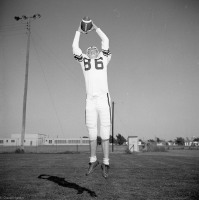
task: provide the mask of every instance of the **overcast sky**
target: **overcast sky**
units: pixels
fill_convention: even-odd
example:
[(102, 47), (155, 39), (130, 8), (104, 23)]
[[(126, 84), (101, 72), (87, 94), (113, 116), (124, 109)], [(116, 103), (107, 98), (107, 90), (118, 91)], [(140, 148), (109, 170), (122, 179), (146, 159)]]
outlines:
[[(0, 137), (9, 137), (14, 133), (21, 133), (23, 97), (25, 70), (27, 37), (26, 32), (26, 25), (19, 21), (14, 21), (14, 16), (41, 14), (41, 18), (31, 22), (31, 32), (29, 76), (26, 127), (26, 133), (42, 133), (54, 137), (64, 137), (69, 138), (87, 136), (84, 113), (86, 95), (83, 74), (79, 64), (74, 60), (72, 52), (72, 42), (80, 21), (84, 16), (88, 16), (106, 33), (110, 40), (110, 49), (112, 53), (112, 59), (108, 67), (108, 80), (111, 97), (115, 104), (115, 134), (121, 133), (124, 137), (137, 136), (142, 139), (152, 139), (156, 137), (169, 140), (178, 137), (185, 137), (199, 136), (199, 31), (199, 0), (193, 0), (83, 0), (0, 0), (0, 120)], [(80, 46), (84, 52), (89, 46), (94, 45), (100, 48), (100, 40), (96, 33), (92, 32), (87, 35), (82, 35), (80, 39)]]

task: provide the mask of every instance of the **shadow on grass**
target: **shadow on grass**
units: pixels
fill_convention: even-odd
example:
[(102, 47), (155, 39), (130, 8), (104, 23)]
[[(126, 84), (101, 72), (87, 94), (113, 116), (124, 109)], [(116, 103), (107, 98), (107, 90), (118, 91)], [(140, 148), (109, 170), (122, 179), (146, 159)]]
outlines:
[(47, 174), (42, 174), (37, 177), (40, 179), (45, 179), (53, 182), (63, 187), (71, 188), (77, 190), (77, 194), (81, 194), (85, 191), (89, 193), (91, 197), (97, 197), (96, 193), (94, 191), (87, 189), (89, 188), (82, 187), (75, 183), (66, 181), (65, 178), (61, 178), (56, 176), (46, 175)]

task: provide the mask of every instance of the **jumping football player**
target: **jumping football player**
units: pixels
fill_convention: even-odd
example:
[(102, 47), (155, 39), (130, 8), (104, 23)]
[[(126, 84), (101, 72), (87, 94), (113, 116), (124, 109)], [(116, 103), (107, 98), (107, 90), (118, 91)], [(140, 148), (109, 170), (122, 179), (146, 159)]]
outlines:
[(101, 45), (102, 50), (100, 53), (96, 47), (92, 46), (88, 48), (86, 54), (83, 54), (81, 49), (79, 47), (79, 41), (81, 33), (86, 33), (82, 30), (80, 25), (78, 29), (75, 34), (74, 40), (72, 45), (74, 57), (80, 64), (84, 74), (86, 89), (87, 96), (86, 101), (86, 124), (88, 131), (90, 143), (90, 158), (89, 167), (86, 175), (90, 175), (99, 164), (96, 156), (97, 140), (97, 120), (99, 115), (100, 123), (100, 135), (102, 139), (102, 148), (104, 157), (103, 162), (101, 166), (102, 170), (102, 174), (104, 178), (108, 178), (109, 164), (109, 141), (111, 122), (111, 101), (108, 87), (107, 72), (107, 66), (111, 58), (111, 53), (109, 49), (109, 40), (102, 30), (93, 23), (93, 26), (91, 30), (95, 30), (101, 39), (102, 40)]

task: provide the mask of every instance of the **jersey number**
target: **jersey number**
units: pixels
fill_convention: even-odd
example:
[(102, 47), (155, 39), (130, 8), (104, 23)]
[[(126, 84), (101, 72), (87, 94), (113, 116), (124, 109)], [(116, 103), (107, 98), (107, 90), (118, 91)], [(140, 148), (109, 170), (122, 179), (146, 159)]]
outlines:
[[(103, 63), (103, 58), (101, 57), (97, 59), (95, 59), (95, 68), (99, 70), (103, 69), (104, 68)], [(84, 58), (84, 63), (85, 71), (87, 71), (91, 69), (91, 59)]]

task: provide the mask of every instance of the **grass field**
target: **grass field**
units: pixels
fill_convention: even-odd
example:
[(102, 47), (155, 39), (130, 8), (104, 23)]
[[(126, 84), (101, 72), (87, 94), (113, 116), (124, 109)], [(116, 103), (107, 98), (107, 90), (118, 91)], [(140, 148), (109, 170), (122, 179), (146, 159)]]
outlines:
[[(87, 169), (89, 153), (85, 152), (81, 152), (77, 154), (36, 154), (32, 153), (20, 154), (0, 154), (0, 199), (31, 199), (40, 200), (44, 199), (61, 200), (73, 200), (104, 199), (127, 200), (184, 200), (199, 199), (199, 151), (195, 150), (182, 150), (180, 151), (156, 152), (130, 154), (120, 153), (110, 153), (111, 166), (109, 179), (105, 180), (102, 176), (100, 167), (98, 167), (94, 173), (88, 177), (84, 176)], [(98, 152), (98, 157), (101, 162), (102, 159), (102, 153)]]

